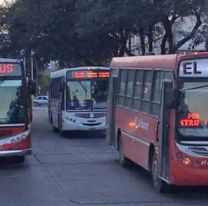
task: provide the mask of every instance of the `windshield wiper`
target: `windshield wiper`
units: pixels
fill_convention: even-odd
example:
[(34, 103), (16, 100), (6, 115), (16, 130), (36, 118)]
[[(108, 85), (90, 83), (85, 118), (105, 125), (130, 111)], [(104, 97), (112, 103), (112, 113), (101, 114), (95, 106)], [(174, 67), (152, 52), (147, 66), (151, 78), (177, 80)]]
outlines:
[(206, 87), (208, 87), (208, 85), (202, 85), (204, 86), (199, 86), (185, 89), (181, 89), (180, 91), (186, 91), (191, 90), (198, 89)]

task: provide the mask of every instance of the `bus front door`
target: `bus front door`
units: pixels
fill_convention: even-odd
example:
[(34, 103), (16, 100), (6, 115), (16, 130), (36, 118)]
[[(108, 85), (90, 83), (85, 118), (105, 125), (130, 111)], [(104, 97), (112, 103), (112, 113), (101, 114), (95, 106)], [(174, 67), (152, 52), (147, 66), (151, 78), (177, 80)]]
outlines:
[(108, 108), (106, 120), (107, 124), (106, 135), (106, 139), (108, 144), (114, 147), (118, 146), (117, 145), (115, 130), (115, 123), (116, 105), (116, 97), (117, 83), (117, 73), (116, 75), (114, 70), (112, 76), (109, 81), (109, 85), (108, 102)]
[(163, 89), (161, 103), (160, 125), (159, 128), (159, 143), (160, 151), (159, 156), (160, 168), (159, 166), (160, 172), (160, 177), (164, 180), (168, 181), (169, 177), (169, 127), (170, 113), (171, 103), (174, 97), (173, 93), (172, 82), (166, 81), (164, 81), (163, 84)]

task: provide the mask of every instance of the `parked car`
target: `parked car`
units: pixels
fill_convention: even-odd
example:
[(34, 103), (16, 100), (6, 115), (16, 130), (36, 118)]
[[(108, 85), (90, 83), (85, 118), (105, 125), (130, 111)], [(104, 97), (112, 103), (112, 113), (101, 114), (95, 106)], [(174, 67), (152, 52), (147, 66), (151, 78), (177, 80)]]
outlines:
[(48, 103), (48, 96), (38, 96), (34, 98), (33, 101), (33, 105), (36, 106), (47, 105)]

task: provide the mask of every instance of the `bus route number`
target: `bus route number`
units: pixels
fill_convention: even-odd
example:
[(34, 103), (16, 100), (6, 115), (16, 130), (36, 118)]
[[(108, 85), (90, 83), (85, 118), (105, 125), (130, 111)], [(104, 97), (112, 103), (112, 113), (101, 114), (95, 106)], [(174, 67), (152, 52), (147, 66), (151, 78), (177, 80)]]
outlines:
[(179, 77), (187, 78), (192, 77), (190, 78), (203, 77), (208, 77), (208, 60), (206, 59), (198, 59), (194, 60), (186, 60), (181, 62), (179, 68)]

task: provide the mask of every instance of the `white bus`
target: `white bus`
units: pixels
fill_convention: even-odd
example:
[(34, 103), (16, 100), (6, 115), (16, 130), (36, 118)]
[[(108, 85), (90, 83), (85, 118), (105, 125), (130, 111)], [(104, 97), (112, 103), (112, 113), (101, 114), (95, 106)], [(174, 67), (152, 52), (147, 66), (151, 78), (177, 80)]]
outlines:
[(108, 83), (110, 75), (110, 69), (107, 67), (92, 66), (88, 67), (83, 67), (67, 68), (57, 71), (51, 72), (50, 78), (49, 101), (48, 107), (49, 109), (49, 120), (55, 132), (65, 133), (67, 131), (78, 131), (105, 130), (106, 128), (107, 97), (108, 89)]

